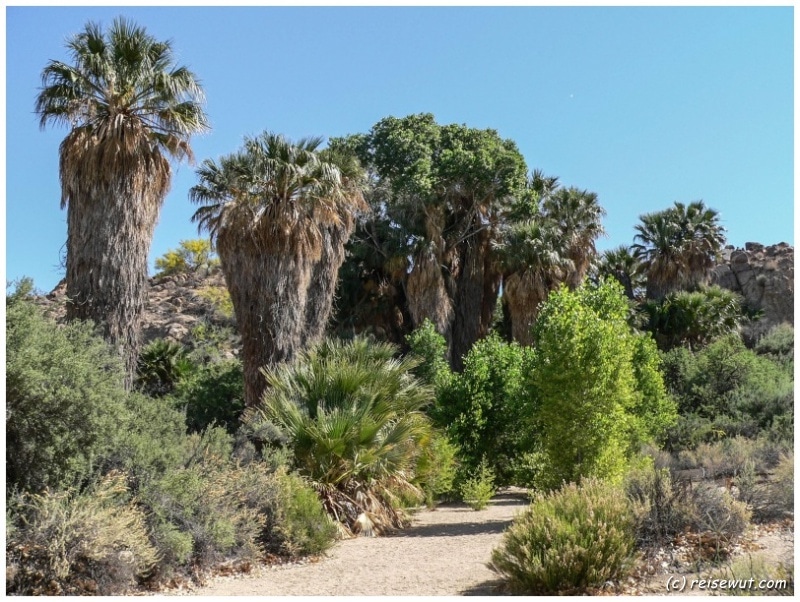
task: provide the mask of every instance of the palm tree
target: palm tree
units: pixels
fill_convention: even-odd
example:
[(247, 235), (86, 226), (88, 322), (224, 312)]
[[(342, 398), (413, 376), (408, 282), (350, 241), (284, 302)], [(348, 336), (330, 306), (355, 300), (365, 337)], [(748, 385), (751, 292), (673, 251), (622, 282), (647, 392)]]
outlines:
[(266, 132), (257, 137), (246, 139), (243, 150), (215, 161), (206, 160), (197, 171), (201, 182), (190, 190), (190, 199), (200, 206), (192, 218), (215, 240), (242, 339), (246, 405), (258, 403), (265, 384), (260, 368), (292, 359), (307, 342), (318, 338), (329, 316), (335, 287), (327, 281), (333, 279), (343, 258), (342, 247), (352, 230), (353, 212), (365, 208), (358, 181), (351, 169), (344, 171), (318, 153), (321, 138), (306, 138), (293, 143), (280, 135)]
[(620, 245), (603, 253), (600, 259), (598, 269), (600, 275), (613, 277), (623, 286), (626, 296), (631, 300), (635, 299), (636, 291), (644, 287), (644, 281), (641, 274), (641, 267), (638, 259), (631, 251), (630, 247)]
[(702, 201), (694, 201), (687, 206), (677, 201), (670, 209), (640, 216), (640, 224), (634, 226), (637, 232), (632, 248), (636, 256), (642, 263), (642, 269), (647, 277), (647, 298), (661, 301), (669, 293), (683, 288), (692, 289), (707, 283), (709, 275), (718, 254), (725, 242), (724, 229), (719, 223), (719, 214), (715, 210), (707, 208)]
[(170, 185), (171, 173), (169, 159), (193, 159), (188, 137), (209, 127), (201, 105), (203, 94), (198, 79), (188, 68), (175, 65), (171, 43), (158, 41), (140, 27), (120, 18), (105, 33), (99, 25), (91, 23), (66, 43), (73, 63), (50, 61), (43, 71), (41, 88), (34, 107), (43, 129), (48, 123), (70, 126), (70, 131), (60, 146), (61, 207), (68, 210), (66, 273), (67, 319), (93, 320), (101, 324), (106, 338), (119, 348), (127, 369), (126, 385), (130, 388), (135, 377), (139, 344), (139, 324), (145, 300), (148, 253), (159, 212)]
[(574, 265), (565, 282), (572, 290), (581, 284), (587, 273), (592, 262), (597, 255), (595, 242), (598, 237), (605, 234), (601, 221), (606, 213), (598, 201), (596, 193), (571, 187), (558, 189), (543, 197), (542, 207), (545, 214), (555, 223), (565, 239), (567, 247), (567, 255)]
[(507, 272), (503, 282), (503, 296), (511, 317), (512, 331), (512, 338), (522, 345), (531, 345), (533, 341), (531, 330), (539, 311), (539, 306), (558, 285), (566, 280), (568, 275), (574, 271), (574, 263), (568, 256), (568, 248), (564, 237), (551, 221), (544, 216), (511, 225), (502, 240), (495, 248)]
[(243, 417), (246, 432), (257, 442), (289, 445), (295, 468), (315, 485), (328, 511), (348, 529), (358, 521), (365, 525), (390, 528), (403, 526), (403, 518), (396, 494), (404, 490), (421, 495), (413, 484), (417, 460), (432, 432), (431, 422), (423, 410), (433, 399), (433, 389), (414, 378), (411, 372), (421, 361), (411, 356), (395, 359), (398, 350), (394, 345), (358, 338), (348, 342), (328, 340), (298, 354), (295, 362), (280, 364), (263, 371), (269, 385), (258, 405), (247, 409)]

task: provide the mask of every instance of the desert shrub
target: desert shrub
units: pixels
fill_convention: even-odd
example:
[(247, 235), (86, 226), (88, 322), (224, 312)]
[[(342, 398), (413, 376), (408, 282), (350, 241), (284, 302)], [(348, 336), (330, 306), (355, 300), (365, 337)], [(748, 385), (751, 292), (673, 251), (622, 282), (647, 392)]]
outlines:
[(265, 550), (288, 556), (318, 555), (330, 547), (338, 533), (336, 526), (326, 512), (315, 490), (298, 475), (282, 470), (275, 474), (276, 488), (276, 497), (266, 513), (267, 521), (264, 532), (266, 537)]
[(774, 469), (773, 474), (762, 478), (757, 472), (755, 463), (749, 462), (741, 473), (737, 475), (735, 483), (739, 492), (739, 499), (748, 504), (752, 511), (753, 519), (757, 521), (768, 521), (783, 517), (792, 513), (794, 509), (794, 480), (793, 453), (789, 452), (781, 457)]
[(495, 493), (495, 476), (493, 471), (485, 461), (482, 461), (474, 472), (462, 479), (460, 485), (460, 491), (463, 501), (467, 503), (473, 510), (481, 510), (485, 508)]
[(30, 491), (41, 491), (45, 488), (64, 488), (88, 479), (104, 456), (115, 446), (127, 420), (126, 393), (123, 387), (124, 371), (119, 357), (93, 330), (89, 323), (73, 323), (61, 327), (46, 318), (29, 297), (31, 284), (18, 285), (17, 291), (6, 298), (6, 487)]
[(228, 289), (223, 286), (205, 286), (197, 292), (198, 296), (207, 301), (211, 304), (216, 312), (222, 317), (229, 320), (234, 318), (234, 310), (232, 301)]
[(457, 458), (457, 448), (443, 435), (434, 431), (431, 435), (421, 446), (415, 470), (415, 482), (423, 492), (426, 505), (432, 508), (437, 498), (447, 494), (452, 491), (458, 465)]
[[(708, 580), (726, 581), (729, 587), (723, 592), (727, 595), (743, 595), (794, 596), (794, 585), (793, 578), (794, 568), (792, 564), (767, 562), (763, 557), (748, 555), (735, 558), (730, 565), (715, 569), (708, 575), (702, 577)], [(753, 587), (760, 585), (763, 587)], [(730, 587), (733, 582), (734, 586)]]
[(713, 482), (699, 482), (693, 488), (691, 494), (691, 501), (692, 515), (689, 522), (691, 529), (695, 532), (710, 535), (714, 544), (720, 547), (732, 542), (742, 535), (749, 524), (751, 512), (743, 502), (735, 500), (728, 490), (719, 487)]
[(214, 252), (210, 240), (206, 239), (182, 240), (178, 249), (170, 249), (163, 256), (156, 259), (155, 266), (159, 271), (155, 277), (160, 277), (177, 274), (195, 272), (201, 268), (208, 268), (218, 265), (219, 260), (213, 256)]
[(740, 435), (753, 438), (765, 433), (791, 438), (790, 424), (793, 418), (793, 378), (790, 369), (766, 355), (758, 355), (745, 347), (738, 335), (730, 335), (717, 340), (701, 351), (693, 353), (685, 349), (675, 349), (664, 355), (665, 380), (670, 391), (677, 401), (681, 418), (668, 435), (667, 446), (673, 450), (691, 448), (702, 442), (708, 442), (718, 437), (718, 432), (727, 437)]
[(529, 413), (525, 409), (528, 391), (524, 380), (531, 353), (529, 348), (503, 341), (495, 333), (475, 343), (464, 359), (464, 368), (461, 374), (454, 374), (445, 382), (439, 380), (434, 417), (438, 425), (444, 428), (459, 450), (459, 459), (467, 470), (477, 470), (482, 461), (488, 461), (500, 485), (509, 483), (513, 475), (511, 467), (513, 459), (532, 447), (533, 429), (522, 425)]
[(503, 576), (515, 592), (528, 594), (557, 593), (572, 593), (590, 587), (602, 586), (606, 581), (623, 578), (631, 567), (634, 554), (634, 518), (625, 496), (615, 487), (604, 482), (589, 478), (579, 485), (569, 484), (558, 490), (536, 494), (530, 507), (516, 519), (505, 533), (500, 547), (492, 552), (492, 568)]
[(313, 482), (328, 510), (350, 529), (360, 514), (367, 513), (386, 528), (399, 527), (404, 521), (392, 496), (399, 486), (411, 488), (420, 442), (430, 435), (431, 425), (423, 410), (433, 397), (433, 389), (419, 382), (410, 372), (420, 361), (410, 356), (395, 360), (396, 348), (390, 344), (370, 342), (364, 338), (346, 342), (330, 340), (298, 355), (293, 364), (282, 364), (263, 370), (268, 386), (260, 404), (246, 411), (243, 416), (244, 427), (253, 439), (265, 444), (286, 445), (292, 450), (294, 468)]
[(674, 487), (669, 469), (646, 463), (630, 470), (625, 479), (625, 491), (634, 511), (637, 543), (641, 546), (658, 544), (670, 539), (682, 531), (689, 524), (692, 515), (691, 508), (683, 499)]
[(124, 593), (157, 562), (158, 553), (149, 540), (144, 514), (129, 498), (124, 475), (118, 473), (108, 475), (79, 494), (75, 490), (24, 495), (19, 502), (16, 515), (12, 520), (14, 528), (7, 540), (7, 567), (11, 569), (11, 578), (6, 582), (7, 593), (21, 595), (74, 595), (89, 594), (110, 595)]
[(161, 552), (159, 571), (167, 575), (173, 568), (190, 564), (204, 568), (225, 558), (255, 558), (259, 550), (257, 543), (261, 533), (263, 522), (256, 509), (240, 502), (238, 487), (242, 478), (242, 468), (217, 467), (201, 464), (170, 471), (144, 485), (140, 492), (141, 503), (147, 508), (156, 544)]
[(783, 363), (790, 364), (793, 362), (794, 343), (794, 337), (793, 326), (787, 323), (782, 323), (773, 327), (759, 339), (754, 347), (754, 351), (761, 355), (767, 355)]
[(198, 367), (190, 377), (179, 382), (173, 396), (178, 406), (185, 410), (186, 424), (190, 432), (199, 432), (213, 424), (223, 426), (232, 434), (238, 429), (241, 415), (244, 409), (244, 383), (241, 362), (237, 359), (229, 359), (209, 363)]

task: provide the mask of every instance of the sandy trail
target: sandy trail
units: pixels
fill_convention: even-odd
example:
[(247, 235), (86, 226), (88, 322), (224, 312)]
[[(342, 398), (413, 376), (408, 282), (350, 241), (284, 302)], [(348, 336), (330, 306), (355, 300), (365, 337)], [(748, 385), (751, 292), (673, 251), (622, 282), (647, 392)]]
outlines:
[(219, 577), (203, 587), (196, 588), (184, 593), (206, 596), (255, 595), (391, 595), (416, 596), (439, 595), (492, 595), (499, 581), (497, 575), (486, 566), (492, 551), (500, 542), (503, 531), (529, 502), (523, 491), (503, 491), (494, 498), (486, 509), (477, 512), (462, 504), (443, 505), (432, 511), (423, 510), (416, 514), (411, 527), (395, 535), (375, 538), (362, 537), (338, 542), (320, 562), (298, 565), (289, 565), (264, 569), (257, 576)]

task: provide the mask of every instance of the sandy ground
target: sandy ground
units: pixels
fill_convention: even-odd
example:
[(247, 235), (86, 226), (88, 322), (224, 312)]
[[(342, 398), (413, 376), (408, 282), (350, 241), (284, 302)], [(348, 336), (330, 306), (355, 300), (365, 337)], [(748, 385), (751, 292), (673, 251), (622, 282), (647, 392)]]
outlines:
[(399, 595), (418, 596), (441, 595), (493, 595), (499, 582), (496, 575), (486, 565), (492, 551), (500, 542), (503, 530), (509, 526), (514, 516), (529, 503), (527, 496), (522, 491), (504, 491), (494, 498), (486, 509), (477, 512), (462, 504), (443, 505), (432, 511), (423, 510), (416, 514), (411, 527), (395, 535), (373, 538), (361, 537), (338, 542), (325, 558), (314, 563), (273, 567), (261, 570), (256, 575), (213, 578), (206, 586), (181, 592), (192, 595), (215, 596), (248, 595), (252, 596), (287, 595)]
[[(492, 550), (499, 545), (504, 530), (530, 501), (522, 489), (501, 491), (483, 511), (474, 511), (462, 504), (445, 504), (433, 511), (423, 510), (416, 514), (411, 527), (395, 535), (373, 538), (361, 537), (338, 542), (323, 558), (286, 565), (256, 568), (249, 574), (211, 577), (204, 586), (191, 586), (160, 594), (204, 596), (273, 596), (280, 595), (327, 596), (381, 595), (402, 596), (465, 595), (503, 595), (500, 578), (487, 566)], [(684, 579), (708, 578), (714, 570), (709, 564), (695, 568), (682, 557), (681, 547), (672, 546), (656, 564), (653, 573), (634, 577), (601, 593), (620, 595), (712, 595), (719, 592), (687, 588), (683, 591), (667, 591), (667, 582)], [(761, 556), (769, 565), (782, 564), (792, 566), (794, 562), (794, 542), (793, 523), (752, 527), (737, 555)]]

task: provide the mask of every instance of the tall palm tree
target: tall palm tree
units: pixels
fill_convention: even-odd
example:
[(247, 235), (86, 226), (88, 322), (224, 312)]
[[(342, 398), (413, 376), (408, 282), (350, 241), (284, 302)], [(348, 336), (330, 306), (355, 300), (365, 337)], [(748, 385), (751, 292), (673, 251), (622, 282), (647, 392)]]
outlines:
[(640, 224), (634, 226), (637, 232), (632, 249), (642, 263), (642, 269), (647, 277), (647, 298), (661, 301), (668, 293), (681, 289), (692, 289), (708, 282), (708, 277), (720, 250), (725, 243), (724, 228), (720, 225), (718, 212), (705, 206), (702, 201), (694, 201), (687, 206), (677, 201), (670, 209), (640, 216)]
[(343, 172), (333, 161), (334, 155), (323, 156), (318, 151), (322, 138), (308, 138), (293, 142), (280, 135), (266, 132), (257, 137), (246, 139), (243, 149), (218, 161), (206, 160), (197, 171), (201, 182), (190, 190), (190, 199), (200, 206), (192, 218), (215, 240), (242, 339), (246, 405), (257, 404), (266, 384), (259, 369), (290, 359), (307, 343), (319, 337), (330, 313), (335, 286), (327, 281), (334, 279), (343, 258), (343, 246), (352, 231), (353, 213), (364, 208), (360, 185), (351, 165)]
[(71, 127), (60, 147), (61, 208), (67, 208), (67, 250), (66, 267), (67, 319), (91, 319), (101, 324), (106, 338), (119, 347), (126, 364), (128, 388), (134, 383), (139, 345), (139, 326), (145, 300), (148, 253), (159, 212), (171, 183), (170, 159), (193, 159), (188, 137), (209, 127), (201, 105), (203, 94), (198, 80), (188, 68), (175, 65), (171, 43), (158, 41), (140, 27), (120, 18), (105, 33), (99, 25), (91, 23), (67, 42), (72, 64), (51, 60), (42, 73), (43, 84), (34, 106), (42, 128), (49, 123)]
[(569, 258), (567, 242), (562, 233), (556, 228), (555, 224), (544, 216), (513, 224), (506, 232), (501, 242), (494, 247), (507, 271), (503, 283), (503, 294), (511, 319), (513, 339), (523, 345), (533, 344), (532, 327), (538, 314), (541, 303), (546, 300), (550, 292), (556, 289), (575, 270), (573, 261)]
[(606, 213), (599, 203), (596, 193), (571, 187), (557, 189), (543, 198), (542, 206), (543, 210), (555, 224), (565, 238), (567, 249), (567, 255), (574, 265), (567, 277), (566, 282), (571, 289), (577, 288), (585, 277), (593, 260), (597, 254), (595, 244), (596, 239), (605, 233), (601, 222)]

